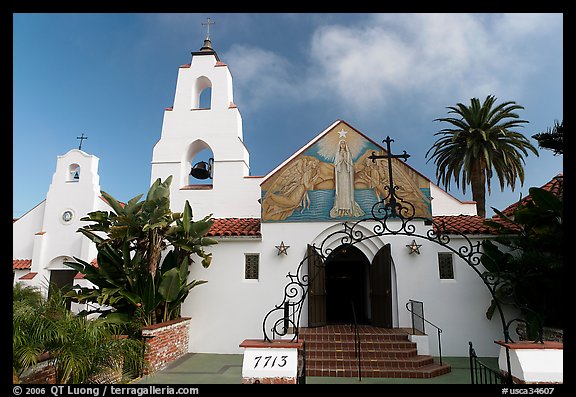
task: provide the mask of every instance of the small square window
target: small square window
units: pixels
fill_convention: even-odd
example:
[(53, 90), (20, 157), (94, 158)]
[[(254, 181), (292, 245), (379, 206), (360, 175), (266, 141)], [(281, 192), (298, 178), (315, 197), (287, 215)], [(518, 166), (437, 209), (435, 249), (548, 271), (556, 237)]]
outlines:
[(245, 254), (245, 280), (258, 280), (259, 276), (259, 254)]
[(454, 279), (453, 253), (438, 253), (439, 275), (440, 279)]

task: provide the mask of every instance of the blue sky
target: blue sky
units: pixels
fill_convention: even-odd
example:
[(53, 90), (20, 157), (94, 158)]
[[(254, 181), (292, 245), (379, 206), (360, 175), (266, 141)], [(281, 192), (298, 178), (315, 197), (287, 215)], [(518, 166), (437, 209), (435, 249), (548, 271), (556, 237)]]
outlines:
[[(243, 117), (244, 141), (250, 153), (251, 175), (265, 175), (339, 118), (379, 143), (389, 135), (394, 141), (393, 152), (407, 151), (411, 156), (407, 163), (435, 182), (435, 164), (424, 156), (438, 137), (433, 135), (447, 125), (433, 120), (448, 115), (446, 107), (495, 94), (498, 102), (513, 101), (525, 108), (518, 113), (529, 123), (519, 130), (537, 147), (532, 135), (545, 130), (563, 119), (563, 15), (550, 13), (488, 14), (291, 13), (175, 14), (149, 13), (72, 13), (18, 14), (13, 15), (13, 217), (21, 216), (45, 198), (55, 169), (56, 157), (78, 147), (80, 134), (88, 136), (81, 149), (100, 158), (99, 171), (101, 188), (123, 202), (149, 190), (153, 147), (160, 138), (164, 109), (173, 105), (178, 67), (191, 61), (191, 52), (199, 50), (206, 34), (206, 17), (214, 20), (210, 33), (213, 47), (228, 66), (234, 79), (234, 100)], [(531, 153), (525, 160), (526, 181), (513, 192), (508, 187), (501, 193), (497, 179), (492, 181), (492, 194), (487, 197), (487, 207), (505, 208), (534, 186), (541, 186), (563, 170), (563, 157), (541, 149), (538, 158)], [(461, 200), (471, 200), (470, 188), (464, 194), (454, 186), (448, 191)]]

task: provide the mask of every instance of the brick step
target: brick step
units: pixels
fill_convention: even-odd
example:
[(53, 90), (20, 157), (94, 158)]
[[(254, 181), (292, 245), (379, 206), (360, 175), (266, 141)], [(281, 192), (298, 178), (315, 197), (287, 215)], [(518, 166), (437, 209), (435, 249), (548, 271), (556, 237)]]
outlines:
[[(435, 363), (415, 369), (395, 369), (375, 368), (364, 365), (361, 369), (361, 376), (365, 378), (418, 378), (425, 379), (435, 377), (449, 373), (451, 369), (450, 365), (446, 364), (441, 365)], [(307, 366), (306, 375), (318, 377), (358, 377), (358, 367), (350, 365), (344, 368), (335, 369), (329, 368), (312, 368)]]
[[(354, 341), (355, 339), (354, 334), (349, 332), (347, 333), (312, 333), (300, 332), (299, 337), (307, 342), (318, 341), (331, 341), (335, 340), (340, 341)], [(404, 333), (391, 333), (385, 334), (363, 333), (359, 333), (360, 340), (380, 342), (395, 341), (404, 341), (408, 340), (408, 334)]]
[[(452, 370), (449, 365), (436, 363), (431, 355), (418, 355), (416, 343), (409, 341), (409, 330), (400, 328), (394, 329), (385, 329), (363, 325), (359, 327), (359, 331), (361, 350), (361, 377), (402, 378), (430, 378), (448, 373)], [(355, 354), (355, 340), (353, 328), (349, 325), (330, 325), (325, 327), (309, 328), (300, 328), (299, 339), (305, 341), (306, 359), (306, 370), (307, 376), (358, 377), (358, 361)]]
[[(408, 341), (382, 341), (378, 342), (361, 340), (360, 346), (362, 351), (367, 350), (391, 350), (412, 349), (416, 349), (416, 343)], [(345, 341), (309, 341), (305, 340), (306, 351), (323, 350), (323, 351), (330, 350), (354, 351), (355, 345), (353, 340)]]
[[(417, 356), (417, 348), (407, 348), (405, 349), (365, 349), (361, 350), (361, 357), (366, 359), (379, 358), (409, 358)], [(307, 348), (306, 353), (307, 359), (320, 358), (328, 358), (332, 357), (339, 358), (356, 358), (356, 354), (353, 348), (344, 350), (336, 349), (312, 350)]]
[[(407, 358), (369, 358), (361, 357), (361, 365), (371, 368), (390, 369), (415, 369), (429, 365), (434, 363), (432, 356), (424, 355)], [(351, 357), (351, 358), (324, 357), (320, 358), (316, 357), (312, 358), (307, 356), (306, 361), (307, 368), (326, 368), (330, 369), (345, 368), (348, 366), (356, 367), (358, 363), (357, 359)]]

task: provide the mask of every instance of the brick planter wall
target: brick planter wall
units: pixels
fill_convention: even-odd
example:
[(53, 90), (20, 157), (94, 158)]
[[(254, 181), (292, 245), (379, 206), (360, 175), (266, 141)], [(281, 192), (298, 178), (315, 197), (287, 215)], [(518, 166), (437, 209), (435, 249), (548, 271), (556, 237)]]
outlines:
[[(25, 370), (19, 378), (19, 383), (24, 384), (56, 384), (56, 370), (51, 361), (47, 360), (39, 363)], [(90, 378), (90, 382), (97, 384), (121, 383), (122, 379), (122, 365), (118, 365), (116, 369), (107, 369), (100, 373)]]
[(56, 384), (56, 372), (54, 366), (48, 361), (44, 361), (37, 364), (25, 370), (20, 376), (19, 381), (22, 384)]
[(185, 355), (188, 351), (189, 332), (190, 318), (181, 318), (145, 327), (142, 330), (142, 336), (145, 341), (144, 366), (144, 375), (149, 375), (162, 369), (172, 362)]

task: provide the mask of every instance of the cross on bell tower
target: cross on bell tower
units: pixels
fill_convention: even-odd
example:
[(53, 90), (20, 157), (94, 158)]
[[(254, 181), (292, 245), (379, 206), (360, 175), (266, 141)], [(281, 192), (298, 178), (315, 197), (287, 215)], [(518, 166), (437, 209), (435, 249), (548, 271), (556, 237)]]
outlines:
[(81, 150), (82, 145), (83, 141), (84, 140), (89, 138), (87, 136), (86, 138), (82, 132), (81, 137), (77, 137), (76, 139), (80, 140), (79, 148), (77, 149)]
[(200, 51), (212, 50), (211, 44), (210, 33), (210, 25), (214, 25), (216, 23), (212, 21), (210, 17), (208, 17), (206, 23), (202, 23), (202, 25), (207, 27), (207, 31), (203, 46)]
[(206, 23), (202, 23), (203, 26), (207, 26), (207, 31), (206, 40), (210, 40), (210, 25), (214, 25), (216, 23), (212, 21), (210, 17), (208, 17)]

